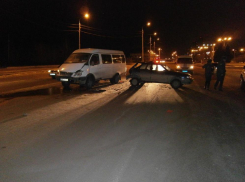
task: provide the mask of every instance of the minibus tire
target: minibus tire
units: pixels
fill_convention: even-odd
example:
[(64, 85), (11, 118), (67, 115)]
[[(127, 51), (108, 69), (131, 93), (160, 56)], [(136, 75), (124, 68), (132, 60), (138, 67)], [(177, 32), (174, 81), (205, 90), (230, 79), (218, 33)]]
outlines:
[(112, 78), (110, 80), (111, 84), (117, 84), (121, 78), (119, 74), (117, 74)]
[(85, 86), (88, 90), (92, 88), (94, 84), (94, 80), (92, 76), (91, 76), (87, 77), (87, 79), (85, 85)]

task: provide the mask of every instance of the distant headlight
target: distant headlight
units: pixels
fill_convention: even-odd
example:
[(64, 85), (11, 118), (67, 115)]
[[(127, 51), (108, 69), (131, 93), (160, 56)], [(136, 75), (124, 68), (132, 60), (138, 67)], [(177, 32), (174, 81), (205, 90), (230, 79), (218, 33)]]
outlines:
[(175, 67), (178, 69), (181, 67), (178, 65)]
[(190, 66), (190, 69), (194, 69), (194, 66)]
[(48, 70), (49, 74), (51, 71), (52, 70)]

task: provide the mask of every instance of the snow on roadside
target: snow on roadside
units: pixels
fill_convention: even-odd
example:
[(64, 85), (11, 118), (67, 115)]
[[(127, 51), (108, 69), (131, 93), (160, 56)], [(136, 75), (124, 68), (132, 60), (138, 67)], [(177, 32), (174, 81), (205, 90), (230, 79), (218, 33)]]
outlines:
[[(24, 147), (29, 144), (35, 142), (44, 137), (46, 137), (55, 130), (58, 130), (68, 125), (85, 114), (93, 111), (98, 108), (103, 106), (128, 89), (130, 85), (128, 81), (121, 81), (121, 83), (115, 85), (111, 85), (105, 88), (105, 91), (102, 92), (98, 89), (92, 89), (92, 90), (80, 95), (76, 94), (71, 94), (44, 96), (30, 96), (18, 98), (14, 98), (4, 103), (0, 103), (1, 107), (0, 115), (8, 115), (8, 117), (4, 119), (0, 119), (0, 138), (5, 138), (5, 140), (1, 141), (1, 147), (7, 147), (10, 151), (14, 152), (16, 149)], [(33, 104), (34, 109), (30, 109)], [(11, 152), (8, 152), (7, 157)], [(40, 107), (37, 106), (39, 103)]]

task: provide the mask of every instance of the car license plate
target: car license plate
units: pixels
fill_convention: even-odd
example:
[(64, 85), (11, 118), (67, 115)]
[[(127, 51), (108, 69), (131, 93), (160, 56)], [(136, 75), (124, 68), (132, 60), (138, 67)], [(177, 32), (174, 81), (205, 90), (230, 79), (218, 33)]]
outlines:
[(187, 70), (183, 70), (182, 72), (189, 72)]
[(50, 73), (50, 76), (55, 76), (55, 73)]
[(60, 81), (69, 81), (68, 78), (60, 78)]

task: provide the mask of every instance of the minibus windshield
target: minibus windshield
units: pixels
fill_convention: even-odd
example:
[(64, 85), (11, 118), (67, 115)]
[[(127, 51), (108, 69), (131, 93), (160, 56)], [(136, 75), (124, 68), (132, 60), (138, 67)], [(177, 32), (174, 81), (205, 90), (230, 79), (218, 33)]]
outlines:
[(192, 58), (178, 58), (178, 63), (190, 64), (194, 63), (192, 61)]
[(65, 62), (66, 63), (87, 63), (89, 60), (91, 56), (91, 54), (89, 53), (72, 53), (67, 59)]

